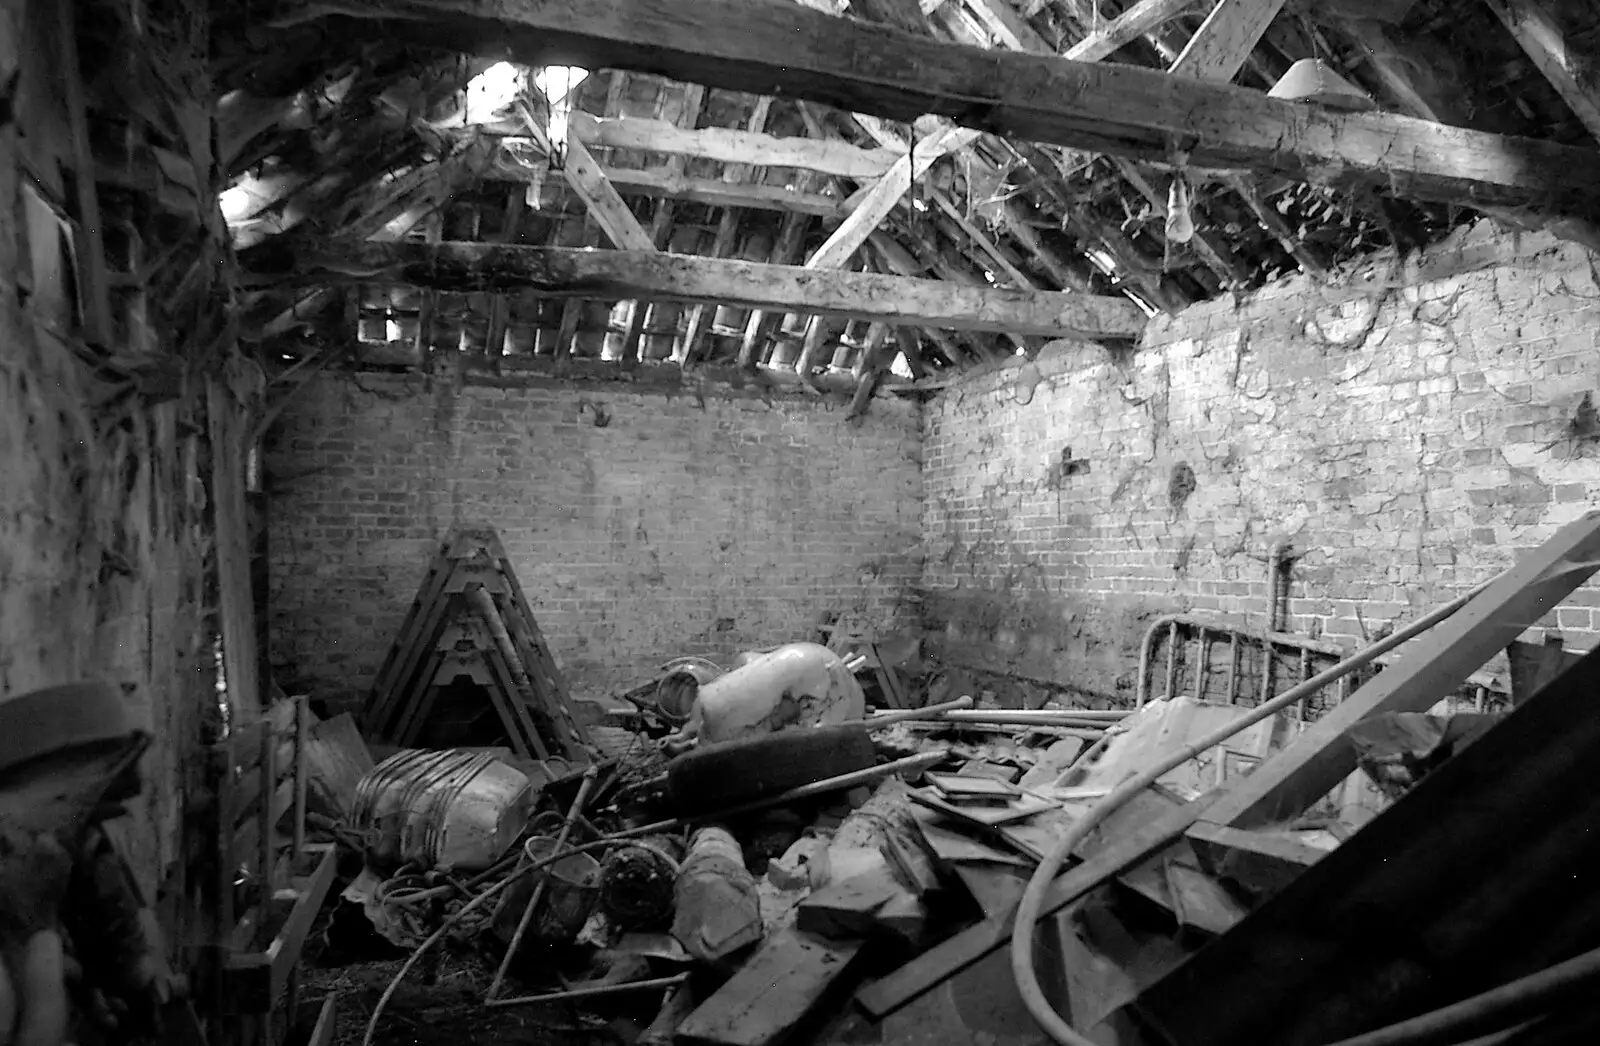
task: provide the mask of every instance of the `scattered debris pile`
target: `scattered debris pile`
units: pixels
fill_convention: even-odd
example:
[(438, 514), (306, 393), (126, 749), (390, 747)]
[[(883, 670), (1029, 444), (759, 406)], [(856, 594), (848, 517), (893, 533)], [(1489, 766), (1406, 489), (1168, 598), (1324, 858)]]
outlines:
[[(1592, 689), (1600, 655), (1570, 656), (1504, 714), (1451, 714), (1458, 693), (1491, 650), (1527, 627), (1579, 579), (1550, 565), (1593, 561), (1600, 525), (1583, 520), (1502, 576), (1252, 707), (1169, 692), (1131, 709), (978, 707), (969, 696), (928, 705), (931, 686), (878, 678), (896, 659), (858, 648), (796, 642), (740, 656), (729, 669), (694, 658), (670, 662), (595, 729), (589, 759), (527, 760), (508, 748), (397, 752), (349, 783), (364, 756), (314, 759), (312, 793), (343, 815), (325, 825), (362, 858), (325, 930), (324, 966), (377, 940), (403, 959), (368, 1012), (363, 1042), (389, 1034), (390, 1002), (408, 979), (430, 983), (448, 963), (458, 1003), (479, 1012), (521, 1013), (550, 1003), (629, 1042), (762, 1046), (802, 1038), (848, 1042), (850, 1022), (875, 1021), (882, 1042), (1036, 1041), (1040, 1026), (1056, 1041), (1191, 1046), (1249, 1041), (1315, 1046), (1419, 1016), (1476, 1035), (1528, 1022), (1569, 1035), (1586, 1019), (1551, 993), (1600, 963), (1580, 954), (1600, 939), (1600, 913), (1573, 872), (1600, 862), (1590, 802), (1574, 775), (1600, 744), (1577, 705)], [(1530, 994), (1511, 1009), (1473, 1001), (1461, 1012), (1428, 1013), (1491, 986), (1532, 975)], [(1523, 921), (1537, 928), (1538, 947), (1516, 945)], [(346, 737), (317, 723), (310, 736)]]

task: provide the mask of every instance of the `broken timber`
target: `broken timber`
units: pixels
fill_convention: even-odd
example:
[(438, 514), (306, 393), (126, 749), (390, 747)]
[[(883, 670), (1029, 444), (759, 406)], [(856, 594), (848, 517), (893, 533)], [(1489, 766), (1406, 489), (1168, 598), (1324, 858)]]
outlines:
[[(1600, 721), (1592, 713), (1594, 688), (1600, 680), (1600, 653), (1591, 653), (1466, 748), (1448, 759), (1342, 845), (1323, 856), (1279, 893), (1142, 994), (1133, 1005), (1157, 1033), (1152, 1039), (1180, 1046), (1270, 1042), (1278, 1046), (1319, 1046), (1412, 1017), (1544, 968), (1591, 947), (1600, 928), (1600, 908), (1587, 870), (1600, 858), (1600, 798), (1591, 786), (1593, 761), (1600, 755)], [(1527, 1017), (1566, 1005), (1593, 1012), (1581, 991), (1561, 1003), (1549, 999)], [(1471, 1038), (1493, 1026), (1452, 1028), (1454, 1042)], [(1537, 1037), (1544, 1042), (1595, 1041), (1586, 1035)]]
[(789, 4), (755, 4), (742, 0), (597, 0), (579, 6), (557, 0), (390, 0), (381, 6), (347, 0), (326, 0), (303, 10), (306, 21), (325, 15), (352, 16), (338, 31), (360, 37), (422, 39), (434, 46), (537, 66), (557, 61), (646, 72), (723, 89), (800, 98), (907, 122), (928, 112), (989, 133), (1160, 163), (1183, 151), (1192, 167), (1249, 170), (1341, 188), (1372, 187), (1427, 200), (1479, 206), (1524, 207), (1584, 218), (1600, 216), (1600, 200), (1589, 173), (1600, 158), (1596, 152), (1421, 121), (1388, 113), (1346, 113), (1275, 99), (1250, 89), (1170, 77), (1164, 71), (954, 45), (888, 27), (841, 18)]
[[(1527, 554), (1495, 582), (1430, 633), (1413, 641), (1405, 656), (1320, 719), (1295, 742), (1245, 776), (1208, 795), (1162, 812), (1116, 837), (1053, 882), (1040, 912), (1049, 916), (1178, 838), (1203, 820), (1196, 838), (1204, 845), (1211, 825), (1247, 829), (1275, 816), (1291, 816), (1304, 810), (1355, 769), (1354, 746), (1343, 736), (1346, 727), (1372, 713), (1432, 705), (1498, 651), (1600, 568), (1600, 511), (1591, 511)], [(1011, 931), (1011, 915), (986, 920), (960, 932), (857, 993), (856, 1000), (867, 1014), (880, 1019), (1007, 944)]]
[(337, 242), (324, 245), (303, 241), (292, 247), (274, 244), (240, 256), (243, 266), (254, 269), (256, 283), (318, 285), (394, 283), (460, 293), (534, 291), (541, 296), (692, 302), (824, 314), (938, 328), (1091, 339), (1135, 339), (1146, 324), (1145, 314), (1126, 298), (971, 286), (871, 273), (809, 270), (797, 267), (644, 251), (606, 251), (458, 242), (416, 243)]

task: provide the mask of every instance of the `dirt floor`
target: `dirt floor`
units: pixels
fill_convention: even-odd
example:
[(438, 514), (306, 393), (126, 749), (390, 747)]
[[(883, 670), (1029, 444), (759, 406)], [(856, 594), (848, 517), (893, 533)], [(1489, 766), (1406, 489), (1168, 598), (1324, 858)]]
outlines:
[[(441, 961), (434, 983), (426, 983), (420, 971), (414, 970), (390, 999), (372, 1042), (374, 1046), (461, 1046), (469, 1041), (552, 1046), (609, 1046), (627, 1041), (629, 1028), (612, 1026), (617, 1022), (577, 1011), (569, 1006), (486, 1009), (481, 1001), (494, 971), (486, 962), (473, 957), (447, 956)], [(402, 959), (307, 970), (303, 991), (307, 999), (319, 999), (333, 992), (340, 996), (335, 1046), (359, 1046), (376, 1004), (402, 965)]]

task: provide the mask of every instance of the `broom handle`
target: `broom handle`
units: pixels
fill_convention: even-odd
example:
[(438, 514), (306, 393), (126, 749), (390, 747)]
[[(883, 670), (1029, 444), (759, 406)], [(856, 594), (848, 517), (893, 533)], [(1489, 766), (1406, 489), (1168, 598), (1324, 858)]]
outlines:
[[(531, 922), (536, 908), (544, 892), (550, 872), (538, 878), (523, 911), (510, 943), (485, 996), (485, 1004), (490, 1004), (496, 999), (511, 963)], [(567, 839), (586, 802), (599, 770), (598, 764), (591, 764), (583, 776), (576, 796), (561, 827), (552, 851), (552, 856), (560, 855), (566, 844)]]

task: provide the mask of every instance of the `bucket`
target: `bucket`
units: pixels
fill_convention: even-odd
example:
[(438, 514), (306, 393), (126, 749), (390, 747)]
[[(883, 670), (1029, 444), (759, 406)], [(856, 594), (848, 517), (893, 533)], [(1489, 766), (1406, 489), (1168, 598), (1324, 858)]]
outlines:
[[(536, 872), (525, 876), (509, 889), (495, 911), (492, 926), (497, 937), (509, 944), (537, 883), (543, 878), (546, 885), (523, 941), (553, 946), (568, 944), (576, 937), (594, 909), (599, 896), (600, 864), (587, 853), (570, 854)], [(535, 836), (526, 841), (522, 866), (546, 859), (557, 847), (553, 837)]]

